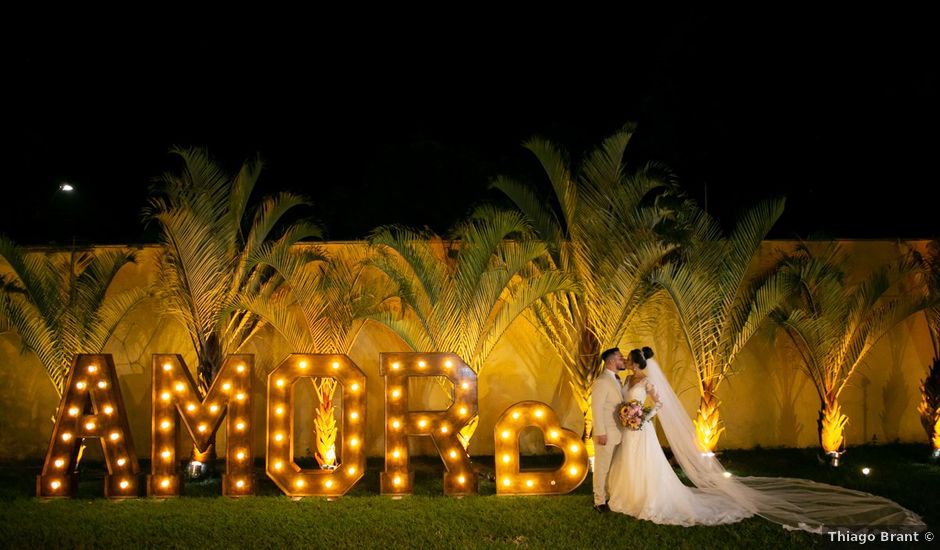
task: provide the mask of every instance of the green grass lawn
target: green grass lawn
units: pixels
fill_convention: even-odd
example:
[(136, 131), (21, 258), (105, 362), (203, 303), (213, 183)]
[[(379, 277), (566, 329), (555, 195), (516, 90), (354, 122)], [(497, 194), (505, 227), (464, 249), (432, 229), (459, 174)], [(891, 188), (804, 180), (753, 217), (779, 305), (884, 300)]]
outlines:
[[(481, 479), (479, 496), (456, 499), (442, 496), (440, 460), (412, 459), (416, 475), (415, 495), (396, 500), (379, 495), (378, 473), (382, 468), (382, 460), (370, 461), (368, 474), (347, 496), (330, 502), (323, 498), (289, 499), (265, 478), (259, 463), (259, 496), (236, 499), (222, 498), (218, 479), (186, 486), (186, 497), (164, 500), (145, 499), (109, 501), (102, 497), (101, 471), (88, 463), (76, 499), (43, 501), (32, 498), (39, 463), (0, 465), (0, 546), (31, 548), (64, 547), (143, 547), (172, 548), (261, 547), (278, 548), (429, 547), (626, 548), (732, 548), (829, 547), (828, 537), (791, 532), (757, 517), (730, 526), (682, 528), (656, 525), (614, 513), (598, 514), (592, 510), (590, 476), (573, 494), (557, 497), (496, 497), (493, 481)], [(726, 451), (720, 456), (726, 468), (736, 474), (801, 477), (858, 489), (889, 497), (921, 514), (933, 531), (940, 525), (940, 463), (929, 461), (927, 445), (888, 445), (849, 449), (842, 466), (835, 470), (819, 463), (816, 449), (789, 449)], [(492, 457), (475, 457), (474, 462), (492, 467)], [(866, 465), (873, 471), (866, 477), (859, 470)], [(526, 460), (533, 465), (547, 458)]]

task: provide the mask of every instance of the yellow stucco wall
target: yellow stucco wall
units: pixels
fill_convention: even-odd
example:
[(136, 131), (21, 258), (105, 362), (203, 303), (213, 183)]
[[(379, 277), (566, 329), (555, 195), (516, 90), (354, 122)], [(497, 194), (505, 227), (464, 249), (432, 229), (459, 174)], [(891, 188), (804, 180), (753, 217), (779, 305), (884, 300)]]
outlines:
[[(737, 373), (723, 384), (719, 393), (726, 430), (720, 442), (720, 448), (749, 448), (755, 446), (817, 446), (816, 421), (819, 402), (811, 383), (799, 370), (795, 351), (769, 328), (756, 335), (735, 364)], [(870, 441), (876, 436), (879, 441), (927, 442), (916, 412), (920, 385), (933, 354), (922, 314), (908, 320), (882, 340), (857, 373), (842, 397), (843, 411), (848, 415), (847, 440), (849, 446)], [(584, 425), (561, 368), (551, 351), (525, 320), (518, 320), (492, 354), (479, 379), (480, 423), (470, 449), (473, 455), (493, 453), (493, 425), (503, 410), (515, 402), (534, 399), (549, 403), (558, 414), (563, 426), (580, 433)], [(33, 356), (20, 354), (18, 337), (8, 333), (0, 336), (0, 459), (41, 459), (45, 452), (58, 399), (39, 362)], [(151, 353), (180, 353), (191, 366), (196, 360), (185, 332), (172, 319), (159, 317), (153, 304), (142, 306), (127, 319), (105, 350), (114, 355), (136, 448), (141, 458), (149, 457)], [(367, 452), (371, 457), (383, 454), (384, 383), (378, 374), (381, 351), (408, 351), (404, 343), (386, 328), (370, 323), (363, 329), (350, 356), (367, 375)], [(688, 355), (677, 338), (674, 317), (665, 312), (650, 327), (631, 336), (621, 347), (652, 346), (690, 414), (698, 407), (698, 392)], [(283, 342), (266, 332), (244, 351), (255, 354), (253, 430), (255, 455), (264, 454), (266, 374), (290, 353)], [(855, 241), (843, 243), (858, 276), (899, 254), (899, 243), (883, 241)], [(312, 413), (316, 404), (311, 389), (299, 389), (295, 451), (299, 457), (312, 452)], [(155, 247), (142, 248), (138, 264), (125, 267), (116, 280), (115, 290), (149, 283), (154, 275)], [(777, 241), (764, 243), (756, 263), (767, 263), (795, 243)], [(444, 393), (432, 383), (415, 387), (431, 408), (444, 405)], [(539, 435), (528, 432), (522, 438), (522, 453), (542, 452)], [(413, 438), (412, 452), (429, 454), (433, 448), (429, 441)], [(90, 445), (89, 457), (100, 457), (100, 446)], [(189, 448), (188, 438), (183, 436), (180, 451)], [(224, 427), (219, 443), (224, 449)]]

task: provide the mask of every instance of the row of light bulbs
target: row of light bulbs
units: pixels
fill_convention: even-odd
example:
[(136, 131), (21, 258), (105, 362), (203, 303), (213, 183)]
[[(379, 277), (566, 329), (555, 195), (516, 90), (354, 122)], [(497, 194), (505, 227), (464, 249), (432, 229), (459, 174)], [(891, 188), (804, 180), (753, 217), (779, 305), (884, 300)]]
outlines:
[[(268, 445), (269, 477), (286, 493), (292, 496), (310, 496), (319, 494), (336, 495), (343, 494), (361, 478), (365, 460), (360, 458), (364, 434), (362, 420), (365, 416), (365, 398), (363, 391), (365, 384), (365, 374), (354, 365), (345, 365), (339, 361), (332, 361), (326, 364), (327, 372), (321, 366), (313, 373), (313, 364), (305, 359), (296, 357), (287, 359), (269, 375), (268, 399), (274, 414), (268, 418), (267, 432), (271, 435)], [(290, 392), (289, 386), (299, 378), (324, 375), (331, 376), (344, 387), (344, 422), (349, 423), (343, 446), (351, 451), (345, 456), (347, 464), (335, 470), (301, 470), (292, 460), (291, 428), (287, 423)]]
[[(69, 477), (62, 477), (70, 463), (68, 457), (72, 455), (76, 439), (84, 437), (99, 437), (110, 444), (106, 448), (106, 457), (109, 461), (109, 474), (106, 479), (108, 487), (119, 492), (119, 496), (132, 496), (135, 490), (136, 462), (129, 462), (126, 455), (134, 453), (132, 443), (123, 441), (126, 426), (123, 418), (115, 418), (114, 398), (120, 400), (119, 389), (107, 378), (114, 375), (114, 368), (102, 370), (96, 362), (80, 366), (69, 375), (69, 382), (74, 389), (63, 396), (64, 419), (70, 419), (70, 423), (80, 430), (76, 433), (68, 428), (59, 432), (57, 423), (53, 439), (50, 443), (46, 465), (40, 478), (46, 489), (40, 492), (40, 496), (60, 496), (69, 490)], [(91, 395), (100, 403), (100, 414), (87, 415), (79, 419), (83, 411), (82, 403), (86, 403)]]
[[(530, 489), (538, 482), (521, 473), (518, 477), (503, 476), (499, 483), (505, 487), (511, 487), (517, 480)], [(468, 457), (462, 447), (458, 445), (445, 452), (446, 457), (459, 463)], [(446, 441), (456, 436), (451, 434), (456, 427), (443, 422), (433, 429)], [(159, 487), (170, 489), (174, 484), (175, 475), (154, 476)], [(402, 487), (408, 477), (396, 471), (390, 480), (395, 487)], [(172, 386), (173, 391), (182, 398), (187, 390), (187, 385), (177, 380)], [(540, 420), (546, 415), (547, 405), (543, 404), (530, 412), (535, 419)], [(221, 380), (219, 387), (223, 393), (231, 394), (234, 388), (232, 380)], [(250, 490), (250, 480), (236, 478), (233, 484), (236, 489)], [(388, 425), (394, 430), (401, 430), (404, 425), (403, 417), (393, 417)], [(299, 489), (307, 485), (309, 476), (295, 476), (292, 484)], [(461, 486), (467, 483), (470, 472), (464, 473), (458, 471), (453, 479)], [(401, 386), (393, 386), (390, 395), (391, 401), (400, 400), (403, 393)], [(419, 416), (415, 421), (417, 426), (423, 430), (431, 424), (431, 418)], [(565, 473), (572, 478), (584, 473), (578, 466), (567, 466)], [(548, 441), (558, 441), (562, 434), (556, 429), (545, 431)], [(232, 455), (240, 462), (245, 462), (249, 451), (245, 450), (236, 450)], [(467, 405), (458, 403), (456, 411), (460, 417), (466, 417), (470, 411)], [(165, 447), (160, 456), (167, 462), (173, 462), (173, 450)], [(162, 430), (170, 430), (173, 426), (172, 418), (163, 418), (159, 425)], [(285, 432), (277, 431), (272, 438), (278, 443), (290, 440)], [(391, 454), (393, 459), (407, 458), (406, 451), (396, 447)], [(242, 431), (248, 428), (247, 420), (235, 419), (235, 430)], [(360, 438), (351, 437), (345, 441), (353, 449), (361, 446)], [(204, 435), (208, 432), (210, 426), (203, 422), (196, 425), (196, 431)], [(285, 461), (279, 460), (272, 464), (272, 469), (277, 472), (284, 471)], [(467, 391), (472, 387), (470, 381), (457, 379), (458, 387)], [(159, 396), (161, 401), (168, 402), (174, 398), (170, 391), (162, 391)], [(238, 391), (233, 397), (235, 402), (244, 402), (247, 398), (245, 391)], [(347, 415), (349, 420), (356, 421), (361, 417), (358, 410), (348, 410)], [(197, 402), (189, 402), (184, 407), (187, 412), (194, 413), (198, 408)], [(126, 478), (117, 483), (121, 489), (132, 489), (132, 485)], [(573, 454), (579, 454), (581, 447), (573, 443), (566, 450)], [(347, 476), (354, 476), (359, 472), (355, 466), (350, 466), (345, 469)], [(123, 437), (119, 431), (112, 431), (108, 436), (113, 442)], [(88, 386), (86, 380), (78, 380), (75, 384), (76, 389), (83, 390)], [(287, 383), (286, 378), (277, 378), (274, 385), (282, 389)], [(77, 407), (71, 407), (68, 411), (70, 416), (77, 417), (82, 411)], [(175, 365), (168, 362), (161, 365), (165, 372), (173, 372)], [(114, 409), (110, 404), (101, 408), (105, 415), (113, 415)], [(243, 374), (249, 370), (243, 363), (235, 366), (236, 372)], [(58, 457), (54, 462), (57, 468), (65, 468), (66, 460)], [(347, 386), (347, 391), (358, 392), (361, 388), (357, 382)], [(321, 480), (322, 487), (331, 488), (334, 484), (334, 479)], [(88, 420), (85, 425), (86, 430), (91, 431), (97, 427), (93, 420)], [(215, 413), (219, 410), (219, 403), (209, 403), (208, 410)], [(275, 415), (283, 416), (286, 411), (282, 405), (275, 408)], [(521, 420), (522, 416), (519, 411), (512, 411), (511, 418), (515, 421)], [(502, 458), (507, 465), (513, 461), (511, 454), (503, 453)], [(62, 487), (62, 482), (53, 479), (49, 486), (58, 489)], [(87, 372), (93, 375), (98, 371), (97, 365), (88, 365)], [(296, 365), (302, 371), (310, 367), (306, 361), (301, 361)], [(395, 361), (390, 366), (392, 371), (399, 371), (402, 363)], [(108, 389), (108, 383), (102, 380), (97, 382), (97, 387), (104, 390)], [(505, 441), (513, 435), (509, 430), (503, 430), (501, 436)], [(74, 435), (66, 431), (62, 436), (63, 441), (70, 441)], [(424, 359), (417, 362), (418, 369), (426, 368), (428, 364)], [(453, 362), (449, 359), (442, 363), (447, 370), (453, 367)], [(342, 367), (339, 362), (332, 362), (331, 367), (338, 370)], [(117, 460), (119, 467), (127, 463), (123, 457)]]

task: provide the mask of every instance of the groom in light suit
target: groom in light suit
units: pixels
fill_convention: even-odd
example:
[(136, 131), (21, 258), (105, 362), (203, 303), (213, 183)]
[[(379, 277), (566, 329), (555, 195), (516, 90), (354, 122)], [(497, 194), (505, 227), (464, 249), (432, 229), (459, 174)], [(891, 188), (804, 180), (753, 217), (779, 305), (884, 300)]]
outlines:
[(626, 369), (624, 359), (619, 348), (611, 348), (600, 354), (604, 364), (604, 370), (593, 383), (591, 391), (591, 405), (593, 420), (594, 464), (593, 483), (594, 509), (599, 512), (608, 512), (607, 477), (616, 447), (620, 444), (621, 438), (619, 426), (615, 418), (615, 410), (622, 401), (622, 389), (620, 380), (616, 373)]

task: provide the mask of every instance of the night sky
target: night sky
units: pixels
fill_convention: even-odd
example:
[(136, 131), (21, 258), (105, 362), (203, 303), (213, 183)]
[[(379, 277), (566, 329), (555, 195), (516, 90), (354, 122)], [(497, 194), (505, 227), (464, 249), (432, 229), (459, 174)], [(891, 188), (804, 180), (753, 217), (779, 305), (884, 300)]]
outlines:
[[(505, 201), (487, 185), (500, 172), (547, 185), (522, 140), (539, 134), (577, 154), (632, 120), (640, 125), (628, 152), (628, 163), (662, 162), (671, 166), (686, 189), (727, 225), (742, 208), (764, 197), (787, 196), (787, 208), (771, 238), (926, 238), (938, 235), (937, 153), (940, 149), (939, 34), (925, 13), (711, 13), (700, 11), (615, 17), (602, 13), (514, 21), (455, 17), (437, 26), (362, 25), (338, 30), (323, 21), (306, 31), (268, 29), (264, 34), (186, 29), (174, 34), (130, 31), (119, 37), (75, 32), (24, 39), (6, 53), (4, 198), (0, 202), (0, 231), (23, 244), (153, 243), (156, 231), (139, 220), (154, 178), (178, 166), (167, 152), (172, 145), (203, 146), (231, 172), (256, 153), (266, 161), (257, 196), (280, 190), (298, 191), (314, 200), (308, 214), (322, 222), (332, 240), (363, 238), (375, 226), (395, 222), (444, 232), (480, 201)], [(70, 196), (55, 190), (66, 180), (78, 189)]]

